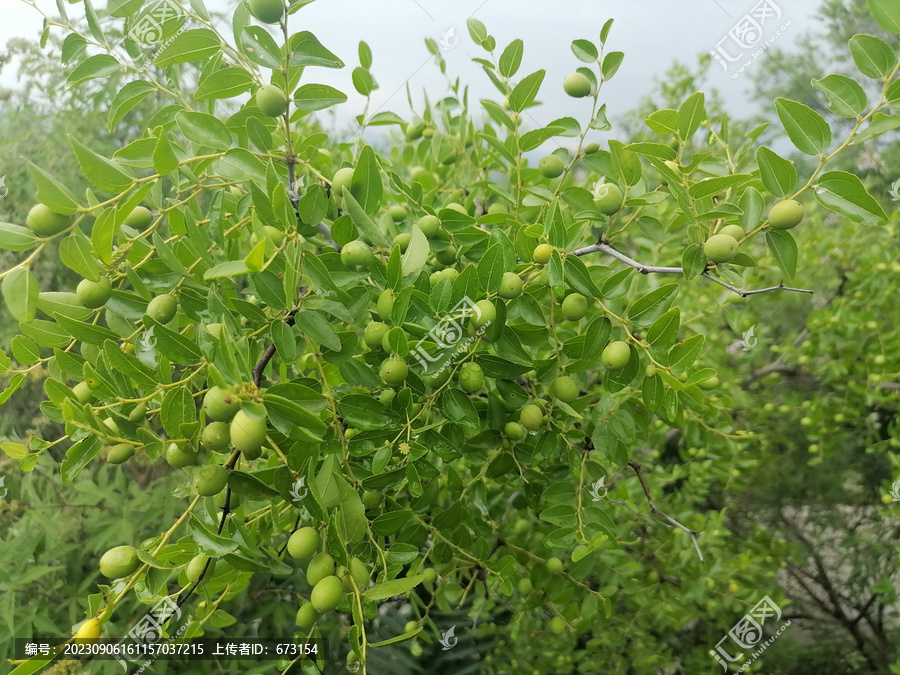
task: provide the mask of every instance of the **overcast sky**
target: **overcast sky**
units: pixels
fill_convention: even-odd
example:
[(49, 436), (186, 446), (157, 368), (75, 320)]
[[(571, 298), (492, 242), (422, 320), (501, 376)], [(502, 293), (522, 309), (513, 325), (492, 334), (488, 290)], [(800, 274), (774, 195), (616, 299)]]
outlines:
[[(358, 64), (357, 43), (366, 39), (374, 54), (373, 72), (381, 88), (373, 94), (373, 109), (391, 110), (405, 117), (409, 112), (404, 86), (407, 81), (414, 93), (426, 88), (433, 101), (446, 92), (445, 81), (424, 46), (426, 36), (444, 43), (449, 75), (471, 85), (470, 101), (496, 95), (491, 84), (470, 58), (485, 53), (471, 41), (465, 26), (470, 15), (482, 20), (498, 42), (497, 55), (515, 37), (525, 41), (525, 53), (519, 77), (543, 67), (548, 74), (539, 97), (545, 104), (529, 111), (534, 123), (542, 125), (565, 115), (584, 120), (591, 110), (589, 100), (575, 100), (562, 95), (562, 78), (581, 64), (568, 47), (573, 39), (584, 38), (597, 43), (601, 27), (608, 17), (616, 19), (606, 49), (625, 52), (625, 60), (617, 75), (603, 90), (611, 120), (635, 106), (639, 98), (652, 90), (654, 77), (660, 76), (676, 58), (693, 66), (698, 55), (720, 47), (726, 54), (735, 56), (742, 51), (728, 33), (748, 12), (763, 16), (763, 42), (776, 34), (784, 24), (790, 23), (776, 39), (777, 46), (790, 48), (790, 42), (815, 25), (814, 15), (820, 0), (761, 0), (770, 4), (761, 8), (754, 0), (481, 0), (318, 0), (290, 17), (290, 31), (312, 30), (323, 44), (344, 60), (348, 67), (338, 71), (310, 67), (304, 79), (333, 85), (350, 95), (350, 100), (340, 108), (340, 119), (347, 120), (363, 111), (363, 99), (352, 90), (351, 71)], [(4, 9), (0, 30), (0, 43), (12, 37), (36, 38), (42, 26), (39, 14), (20, 0), (0, 0)], [(745, 95), (750, 83), (745, 74), (733, 80), (736, 64), (726, 71), (715, 64), (710, 84), (720, 89), (734, 115), (747, 116), (759, 108)], [(234, 0), (204, 0), (211, 11), (227, 11), (235, 5)], [(16, 86), (14, 69), (3, 72), (0, 86)], [(54, 0), (37, 0), (38, 5), (54, 13)], [(82, 6), (66, 5), (74, 15)]]

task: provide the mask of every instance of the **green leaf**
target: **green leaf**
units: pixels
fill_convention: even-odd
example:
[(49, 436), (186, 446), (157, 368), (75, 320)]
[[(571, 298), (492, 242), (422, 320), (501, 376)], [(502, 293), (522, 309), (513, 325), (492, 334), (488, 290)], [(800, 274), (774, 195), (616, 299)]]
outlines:
[(760, 146), (757, 151), (757, 160), (759, 165), (761, 177), (766, 188), (771, 193), (780, 197), (785, 197), (793, 193), (797, 182), (796, 170), (791, 162), (781, 157), (765, 146)]
[(183, 365), (191, 365), (199, 361), (203, 357), (195, 342), (178, 333), (167, 328), (146, 315), (143, 320), (147, 328), (148, 341), (155, 349), (175, 363)]
[(278, 69), (282, 66), (281, 50), (269, 32), (260, 26), (248, 26), (241, 32), (241, 50), (252, 61), (258, 65), (272, 69)]
[(118, 60), (108, 54), (96, 54), (84, 60), (69, 73), (67, 80), (70, 86), (76, 86), (93, 79), (101, 78), (105, 78), (119, 71), (122, 67)]
[[(13, 354), (17, 361), (25, 365), (30, 365), (36, 363), (40, 358), (40, 352), (38, 346), (28, 338), (22, 335), (16, 335), (12, 340), (10, 346)], [(4, 358), (0, 356), (0, 372), (4, 372), (3, 362)]]
[[(503, 246), (499, 243), (495, 243), (489, 247), (477, 265), (477, 269), (479, 284), (482, 290), (489, 293), (496, 292), (499, 288), (502, 277), (505, 271)], [(419, 228), (413, 228), (414, 231)]]
[(250, 72), (242, 68), (232, 67), (227, 67), (212, 73), (207, 77), (203, 79), (194, 95), (194, 99), (198, 101), (214, 99), (225, 99), (233, 97), (248, 91), (254, 82), (253, 77)]
[(180, 438), (182, 434), (180, 430), (182, 424), (196, 421), (196, 405), (190, 392), (185, 386), (169, 389), (163, 399), (160, 410), (160, 420), (163, 427), (170, 438)]
[(520, 68), (524, 50), (524, 42), (520, 39), (514, 39), (504, 50), (499, 60), (499, 71), (501, 75), (507, 78), (513, 77)]
[(114, 238), (119, 226), (116, 209), (112, 208), (103, 210), (96, 219), (91, 231), (91, 246), (93, 251), (102, 262), (107, 265), (111, 264), (112, 260), (112, 247)]
[(273, 342), (282, 361), (289, 363), (295, 359), (297, 354), (296, 345), (296, 336), (288, 325), (282, 322), (275, 322), (270, 326), (270, 331)]
[(795, 240), (789, 232), (782, 230), (769, 230), (766, 234), (766, 243), (776, 262), (776, 263), (788, 278), (793, 278), (795, 274), (798, 258), (798, 249)]
[(373, 147), (366, 145), (360, 153), (359, 159), (353, 173), (350, 189), (352, 195), (366, 214), (370, 216), (378, 212), (383, 202), (383, 187), (380, 170)]
[(101, 268), (94, 255), (90, 241), (79, 229), (75, 228), (70, 235), (65, 238), (60, 245), (59, 252), (60, 260), (68, 267), (83, 277), (92, 281), (96, 281), (100, 279)]
[(705, 341), (704, 335), (695, 335), (675, 345), (669, 353), (669, 366), (674, 369), (683, 370), (691, 366), (699, 355)]
[(668, 284), (648, 293), (635, 301), (629, 310), (628, 315), (632, 322), (638, 325), (648, 325), (656, 321), (668, 308), (678, 291), (678, 284)]
[(37, 309), (39, 290), (38, 282), (34, 274), (27, 268), (18, 267), (14, 269), (7, 274), (0, 283), (0, 290), (10, 314), (18, 321), (22, 323), (29, 323), (34, 319)]
[(680, 307), (673, 307), (658, 318), (648, 330), (646, 338), (648, 343), (652, 346), (667, 346), (675, 343), (680, 325)]
[(379, 430), (393, 426), (399, 422), (399, 417), (371, 396), (354, 394), (343, 396), (338, 403), (338, 414), (349, 424), (356, 428), (363, 430)]
[(176, 170), (179, 165), (179, 160), (169, 140), (165, 130), (161, 130), (153, 154), (153, 164), (154, 168), (159, 175), (164, 176)]
[(696, 92), (686, 99), (677, 112), (677, 132), (681, 139), (688, 140), (693, 137), (703, 121), (707, 120), (707, 113), (705, 107), (705, 96), (703, 92)]
[(604, 57), (601, 68), (601, 73), (604, 80), (609, 80), (616, 74), (624, 60), (624, 52), (614, 51), (609, 53)]
[(829, 109), (837, 115), (848, 118), (855, 118), (862, 114), (868, 103), (866, 94), (862, 87), (854, 80), (844, 75), (836, 74), (831, 74), (821, 79), (812, 78), (811, 82), (814, 88), (826, 94), (829, 101)]
[(894, 52), (890, 45), (879, 37), (863, 34), (859, 34), (852, 37), (849, 41), (851, 55), (858, 68), (864, 75), (876, 79), (883, 79), (889, 76), (896, 59)]
[(328, 85), (311, 83), (302, 85), (294, 92), (293, 99), (295, 105), (299, 110), (308, 111), (315, 111), (322, 110), (343, 103), (347, 101), (347, 95), (340, 91)]
[(37, 238), (30, 229), (16, 225), (4, 222), (0, 222), (0, 249), (12, 251), (25, 251), (33, 248), (37, 242)]
[(212, 557), (220, 557), (233, 552), (238, 549), (240, 543), (231, 537), (218, 535), (195, 516), (188, 521), (187, 528), (189, 534), (193, 540), (200, 548), (203, 554)]
[(687, 281), (698, 276), (705, 270), (707, 259), (700, 244), (692, 244), (684, 249), (682, 256), (682, 262), (683, 276)]
[(378, 601), (385, 600), (394, 596), (407, 593), (425, 580), (425, 575), (416, 575), (411, 577), (406, 577), (382, 583), (372, 587), (365, 592), (365, 598), (369, 601)]
[(296, 314), (294, 318), (295, 326), (316, 343), (335, 351), (341, 351), (341, 343), (339, 337), (330, 323), (322, 315), (315, 311), (311, 310), (303, 310)]
[(900, 35), (900, 5), (894, 0), (868, 0), (868, 7), (870, 12), (877, 23), (887, 32), (896, 35)]
[(592, 63), (598, 61), (599, 53), (596, 46), (590, 41), (582, 39), (576, 39), (571, 44), (571, 49), (574, 55), (581, 61), (587, 63)]
[(467, 28), (471, 38), (475, 43), (481, 46), (487, 41), (489, 36), (486, 27), (480, 20), (473, 18), (469, 18), (467, 21)]
[(177, 35), (157, 56), (154, 62), (157, 67), (164, 67), (175, 64), (199, 61), (203, 61), (221, 51), (223, 46), (219, 38), (213, 31), (203, 28), (184, 31)]
[(60, 469), (62, 485), (67, 485), (79, 474), (82, 469), (94, 459), (101, 449), (101, 442), (98, 437), (92, 435), (76, 443), (70, 447), (66, 454), (66, 458), (62, 461)]
[(229, 149), (232, 144), (232, 137), (226, 125), (220, 120), (212, 115), (204, 113), (183, 111), (178, 114), (175, 119), (183, 135), (190, 141), (198, 145), (207, 147), (213, 150), (222, 151)]
[(534, 103), (536, 97), (543, 82), (546, 72), (545, 70), (539, 70), (522, 79), (514, 88), (509, 97), (510, 108), (516, 112), (521, 112)]
[(109, 108), (108, 123), (108, 128), (111, 132), (124, 116), (142, 102), (145, 98), (156, 90), (150, 83), (143, 80), (134, 80), (125, 84), (122, 88), (117, 91)]
[(568, 255), (564, 257), (565, 277), (568, 283), (577, 291), (589, 297), (601, 297), (600, 291), (593, 280), (587, 267), (579, 256)]
[(115, 333), (107, 328), (89, 323), (72, 319), (63, 314), (56, 312), (53, 317), (60, 327), (76, 340), (90, 344), (100, 345), (107, 340), (116, 340), (118, 337)]
[(42, 169), (29, 161), (28, 163), (29, 171), (37, 189), (36, 199), (58, 213), (64, 215), (73, 215), (78, 209), (78, 203), (73, 194), (62, 184)]
[(446, 389), (441, 397), (441, 404), (440, 408), (444, 416), (448, 419), (461, 425), (473, 430), (478, 429), (478, 414), (471, 400), (461, 391), (457, 389)]
[(430, 246), (427, 238), (417, 226), (410, 229), (411, 238), (407, 250), (403, 253), (402, 262), (402, 272), (404, 276), (416, 274), (422, 270), (427, 262), (428, 256), (430, 252)]
[(323, 46), (315, 36), (310, 31), (302, 31), (291, 36), (289, 42), (291, 54), (290, 61), (292, 66), (319, 66), (331, 68), (343, 68), (345, 63)]
[(869, 194), (859, 177), (853, 174), (842, 171), (829, 171), (819, 177), (814, 192), (817, 201), (827, 208), (838, 213), (856, 222), (867, 225), (877, 225), (884, 224), (887, 220), (887, 215), (878, 201)]
[(652, 130), (658, 133), (666, 135), (674, 135), (679, 133), (679, 114), (674, 110), (670, 109), (656, 110), (645, 119), (645, 124)]
[(746, 174), (734, 174), (727, 176), (715, 177), (704, 179), (690, 186), (689, 191), (690, 195), (696, 199), (700, 199), (715, 195), (735, 185), (745, 182), (750, 176)]
[(811, 155), (818, 155), (826, 152), (831, 143), (832, 133), (828, 124), (820, 115), (809, 107), (801, 103), (783, 98), (776, 98), (775, 105), (777, 114), (794, 146), (803, 153)]
[(261, 160), (244, 148), (232, 148), (214, 163), (215, 171), (228, 180), (244, 182), (254, 181), (259, 185), (266, 185), (266, 168)]

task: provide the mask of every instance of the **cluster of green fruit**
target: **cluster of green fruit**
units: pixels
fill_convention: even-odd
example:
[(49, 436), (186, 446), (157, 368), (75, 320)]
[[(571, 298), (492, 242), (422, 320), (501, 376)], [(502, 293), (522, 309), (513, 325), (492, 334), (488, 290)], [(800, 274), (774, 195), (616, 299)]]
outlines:
[(326, 551), (319, 551), (321, 544), (321, 538), (317, 530), (311, 527), (304, 527), (295, 531), (288, 540), (287, 551), (292, 557), (303, 560), (309, 560), (306, 572), (306, 579), (311, 588), (310, 599), (299, 607), (296, 617), (296, 624), (303, 628), (311, 628), (321, 615), (336, 608), (344, 594), (354, 591), (354, 587), (362, 594), (368, 586), (370, 579), (370, 572), (364, 563), (357, 558), (350, 556), (347, 567), (337, 565), (333, 557)]
[(266, 440), (267, 430), (265, 408), (261, 405), (256, 406), (251, 410), (242, 408), (241, 398), (235, 391), (213, 386), (204, 395), (203, 409), (209, 422), (201, 434), (201, 444), (205, 449), (216, 452), (221, 452), (230, 447), (240, 451), (247, 460), (259, 458)]
[[(704, 243), (703, 250), (708, 260), (717, 264), (729, 262), (737, 256), (739, 244), (745, 238), (745, 232), (739, 225), (731, 224), (722, 228)], [(803, 206), (795, 200), (789, 199), (777, 203), (771, 208), (768, 218), (768, 224), (771, 229), (784, 230), (795, 228), (803, 219), (804, 215)]]

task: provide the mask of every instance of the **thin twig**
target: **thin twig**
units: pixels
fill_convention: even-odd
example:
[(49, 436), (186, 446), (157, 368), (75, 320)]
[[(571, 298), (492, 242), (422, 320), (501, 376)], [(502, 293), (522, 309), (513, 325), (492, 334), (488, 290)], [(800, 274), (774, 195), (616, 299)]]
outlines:
[[(642, 274), (676, 274), (680, 275), (684, 273), (683, 267), (652, 266), (643, 264), (616, 250), (611, 245), (601, 242), (570, 252), (569, 255), (581, 256), (598, 252), (604, 253), (635, 269)], [(788, 287), (781, 285), (760, 289), (746, 290), (740, 289), (722, 280), (714, 277), (705, 271), (699, 275), (743, 297), (774, 291), (784, 291), (813, 294), (813, 290)]]
[(701, 531), (688, 528), (659, 509), (656, 505), (652, 497), (647, 484), (642, 474), (641, 465), (632, 460), (627, 463), (636, 473), (649, 504), (651, 513), (662, 517), (672, 525), (680, 529), (690, 535), (700, 561), (704, 562), (703, 557), (698, 544), (697, 536)]

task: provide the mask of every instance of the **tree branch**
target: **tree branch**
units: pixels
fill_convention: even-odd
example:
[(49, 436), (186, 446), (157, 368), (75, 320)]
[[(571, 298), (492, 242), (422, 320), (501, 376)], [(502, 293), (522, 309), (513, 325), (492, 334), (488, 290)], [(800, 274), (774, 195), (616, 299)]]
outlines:
[(627, 463), (636, 473), (649, 504), (651, 513), (662, 517), (673, 526), (678, 528), (690, 535), (694, 546), (699, 558), (702, 564), (704, 560), (698, 544), (697, 537), (700, 531), (688, 528), (662, 511), (656, 506), (642, 473), (641, 465), (632, 460)]
[[(581, 256), (598, 252), (604, 253), (634, 268), (642, 274), (683, 274), (684, 270), (680, 267), (653, 266), (643, 264), (616, 250), (611, 245), (601, 242), (570, 252), (569, 255)], [(788, 287), (781, 285), (760, 289), (743, 290), (714, 277), (705, 271), (699, 275), (743, 297), (774, 291), (784, 291), (813, 294), (813, 290)]]

